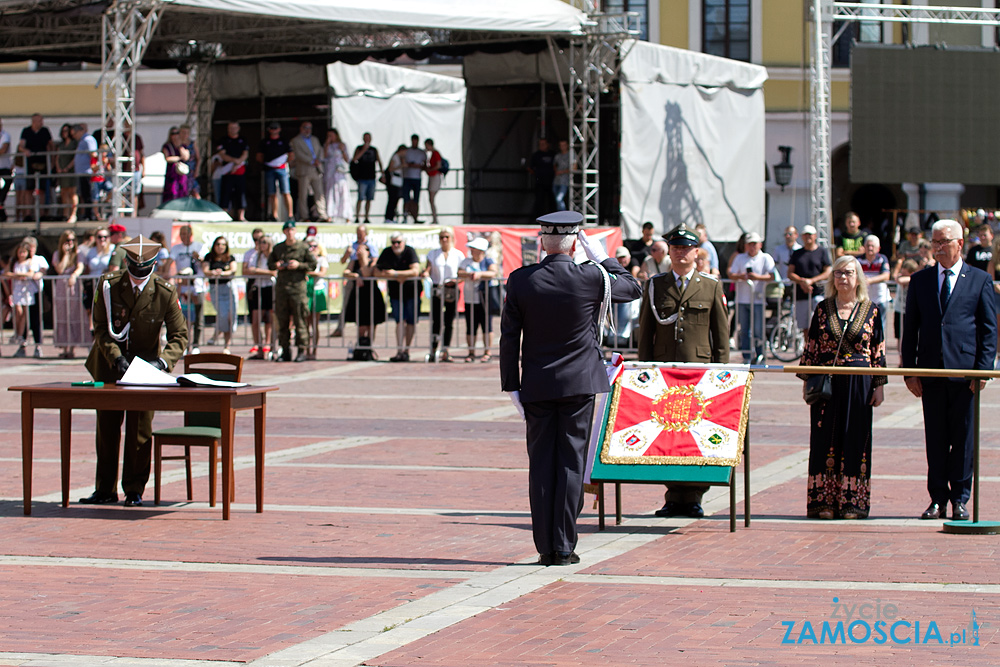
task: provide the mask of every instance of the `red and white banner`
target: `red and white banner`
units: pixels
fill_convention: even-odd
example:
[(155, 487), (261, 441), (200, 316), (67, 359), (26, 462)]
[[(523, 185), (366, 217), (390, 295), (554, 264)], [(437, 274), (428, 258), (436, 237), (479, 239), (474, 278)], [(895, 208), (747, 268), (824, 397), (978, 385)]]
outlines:
[(606, 464), (678, 464), (735, 466), (740, 462), (748, 412), (752, 374), (744, 367), (724, 366), (635, 364), (626, 363), (614, 387), (604, 440), (601, 444), (600, 461)]

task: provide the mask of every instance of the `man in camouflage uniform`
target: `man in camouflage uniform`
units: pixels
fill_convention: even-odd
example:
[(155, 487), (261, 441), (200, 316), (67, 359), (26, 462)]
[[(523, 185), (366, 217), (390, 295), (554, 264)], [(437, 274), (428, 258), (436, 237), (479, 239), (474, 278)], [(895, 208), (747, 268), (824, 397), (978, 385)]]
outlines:
[[(653, 277), (644, 286), (641, 303), (638, 357), (640, 361), (722, 363), (729, 363), (728, 311), (722, 287), (717, 277), (695, 271), (694, 264), (699, 246), (699, 234), (681, 224), (666, 234), (672, 266), (671, 270)], [(664, 517), (683, 515), (698, 518), (704, 515), (700, 502), (708, 486), (675, 484), (667, 488), (664, 505), (655, 515)]]
[[(103, 275), (97, 287), (92, 314), (95, 340), (85, 365), (95, 381), (114, 382), (121, 378), (135, 358), (141, 358), (161, 370), (169, 371), (182, 356), (187, 345), (187, 330), (175, 287), (152, 273), (160, 244), (140, 236), (124, 245), (126, 270)], [(153, 411), (97, 410), (96, 446), (97, 450), (96, 482), (94, 494), (79, 501), (85, 504), (107, 504), (117, 502), (117, 475), (121, 427), (124, 417), (125, 435), (121, 483), (126, 507), (142, 506), (142, 495), (149, 476)], [(160, 332), (163, 325), (167, 327), (167, 345), (160, 349)]]
[(278, 341), (282, 351), (277, 361), (292, 361), (291, 355), (289, 319), (294, 318), (296, 344), (298, 351), (295, 362), (305, 361), (309, 342), (309, 332), (306, 324), (308, 311), (307, 286), (307, 272), (316, 270), (317, 260), (309, 251), (305, 243), (296, 240), (294, 220), (289, 220), (284, 224), (282, 229), (287, 239), (274, 247), (268, 260), (268, 269), (277, 271), (274, 299), (274, 308), (277, 321)]

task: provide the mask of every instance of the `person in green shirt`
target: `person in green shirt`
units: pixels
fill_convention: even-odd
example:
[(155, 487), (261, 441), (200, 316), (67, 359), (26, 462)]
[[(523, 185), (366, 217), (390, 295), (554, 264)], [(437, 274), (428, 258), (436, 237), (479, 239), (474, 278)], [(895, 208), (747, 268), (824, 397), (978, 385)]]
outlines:
[(861, 224), (860, 219), (858, 215), (851, 210), (844, 216), (844, 230), (841, 234), (836, 246), (836, 257), (840, 257), (844, 255), (851, 255), (859, 257), (865, 254), (864, 243), (867, 233), (860, 230)]

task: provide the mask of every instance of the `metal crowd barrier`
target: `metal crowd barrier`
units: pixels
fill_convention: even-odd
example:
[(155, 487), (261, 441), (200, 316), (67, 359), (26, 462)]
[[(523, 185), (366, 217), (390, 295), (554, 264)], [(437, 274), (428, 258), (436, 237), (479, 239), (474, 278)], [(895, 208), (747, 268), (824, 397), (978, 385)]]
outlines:
[[(470, 353), (466, 318), (485, 324), (486, 336), (480, 327), (475, 329), (475, 354), (481, 355), (487, 348), (495, 357), (499, 341), (499, 320), (505, 288), (503, 279), (458, 280), (462, 290), (455, 290), (454, 299), (424, 278), (408, 278), (403, 284), (404, 294), (410, 284), (421, 285), (412, 307), (418, 315), (409, 349), (412, 360), (440, 359), (447, 348), (456, 359)], [(341, 275), (326, 276), (326, 309), (315, 318), (309, 317), (310, 335), (318, 348), (344, 349), (344, 358), (350, 358), (356, 350), (374, 350), (379, 359), (404, 346), (405, 327), (396, 327), (388, 294), (389, 280), (382, 278), (346, 278)], [(766, 283), (759, 308), (748, 308), (746, 322), (740, 320), (731, 292), (734, 281), (724, 279), (730, 322), (730, 359), (737, 364), (750, 349), (763, 350), (764, 357), (790, 363), (800, 358), (805, 332), (799, 329), (796, 319), (803, 307), (809, 312), (804, 322), (812, 321), (813, 302), (793, 299), (794, 285), (776, 282)], [(71, 288), (68, 275), (42, 277), (41, 297), (28, 312), (28, 338), (61, 347), (89, 347), (92, 341), (89, 310), (98, 276), (81, 275)], [(251, 290), (248, 277), (238, 276), (231, 281), (233, 323), (232, 346), (234, 353), (243, 354), (254, 344), (251, 310), (261, 312), (259, 348), (269, 347), (272, 355), (277, 353), (276, 326), (273, 313), (273, 301), (278, 292), (272, 288), (272, 310), (263, 310), (266, 289)], [(173, 276), (189, 331), (189, 349), (206, 347), (218, 328), (207, 277), (200, 276)], [(626, 304), (613, 304), (611, 316), (603, 331), (603, 348), (632, 355), (638, 351), (640, 299)], [(369, 319), (366, 314), (384, 312), (384, 321), (376, 323), (367, 343), (360, 340), (358, 322)], [(465, 291), (475, 284), (482, 309), (466, 316)], [(10, 311), (11, 278), (4, 278), (3, 318), (13, 327)], [(749, 330), (751, 345), (739, 346), (743, 326)], [(255, 278), (259, 287), (273, 282), (267, 278)], [(352, 291), (367, 299), (351, 298)], [(253, 310), (248, 299), (256, 299)], [(758, 329), (761, 313), (765, 320)], [(271, 335), (266, 335), (268, 319)], [(762, 329), (763, 337), (753, 335)]]
[[(817, 302), (823, 298), (824, 285), (817, 285), (818, 299), (796, 299), (794, 284), (789, 281), (770, 281), (760, 286), (759, 281), (737, 281), (725, 279), (721, 280), (728, 307), (731, 362), (738, 363), (746, 357), (754, 363), (763, 363), (768, 357), (781, 362), (793, 362), (801, 356), (804, 340)], [(641, 299), (625, 304), (613, 304), (611, 322), (604, 329), (604, 345), (608, 350), (625, 353), (637, 353)], [(735, 287), (738, 282), (750, 282), (758, 285), (754, 293), (754, 307), (745, 309), (746, 317), (740, 318), (740, 309), (735, 302)], [(885, 319), (886, 325), (885, 338), (889, 339), (889, 330), (892, 326), (892, 301)], [(743, 328), (747, 329), (747, 344), (740, 345)], [(894, 282), (888, 282), (888, 287), (895, 293), (898, 289)], [(797, 326), (801, 315), (805, 328)]]
[[(89, 216), (77, 216), (81, 219), (101, 220), (106, 218), (110, 211), (110, 203), (104, 200), (104, 194), (110, 189), (111, 173), (102, 169), (95, 174), (80, 174), (73, 172), (57, 172), (53, 167), (59, 156), (76, 155), (87, 151), (54, 151), (36, 152), (27, 157), (22, 154), (10, 156), (16, 161), (11, 176), (7, 177), (12, 183), (10, 190), (15, 191), (13, 210), (16, 218), (40, 221), (46, 216), (68, 218), (61, 213), (73, 208), (73, 203), (64, 203), (60, 201), (62, 188), (68, 185), (76, 189), (79, 198), (79, 179), (97, 176), (109, 186), (98, 186), (99, 201), (84, 204), (81, 200), (77, 210), (87, 208), (93, 214)], [(27, 165), (18, 165), (16, 162), (45, 159), (44, 171), (29, 174)], [(30, 193), (31, 204), (19, 204), (17, 194), (21, 192)], [(98, 154), (107, 153), (108, 148), (98, 148)], [(103, 158), (98, 159), (103, 165)]]

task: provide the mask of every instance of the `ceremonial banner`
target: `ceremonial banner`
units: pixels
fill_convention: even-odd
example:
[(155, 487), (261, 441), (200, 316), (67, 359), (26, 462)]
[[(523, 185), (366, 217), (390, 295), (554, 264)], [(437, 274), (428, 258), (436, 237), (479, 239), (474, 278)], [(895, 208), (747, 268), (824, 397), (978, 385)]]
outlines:
[(669, 366), (626, 363), (613, 389), (599, 460), (602, 464), (653, 465), (669, 464), (735, 466), (740, 463), (748, 413), (752, 373), (742, 367), (693, 365), (687, 369), (684, 364)]

